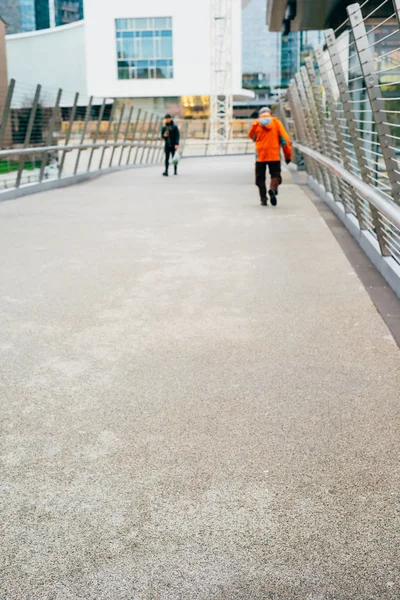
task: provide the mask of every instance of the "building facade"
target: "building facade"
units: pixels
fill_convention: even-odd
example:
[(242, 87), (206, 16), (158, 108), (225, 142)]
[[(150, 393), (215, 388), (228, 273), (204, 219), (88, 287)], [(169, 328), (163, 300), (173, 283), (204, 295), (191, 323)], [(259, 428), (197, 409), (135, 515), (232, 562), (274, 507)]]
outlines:
[[(98, 0), (85, 0), (85, 25), (87, 82), (89, 93), (96, 96), (129, 97), (154, 99), (153, 104), (162, 105), (161, 99), (169, 99), (168, 103), (177, 103), (177, 99), (185, 97), (186, 109), (197, 108), (197, 99), (209, 96), (211, 89), (211, 0), (204, 0), (200, 3), (193, 0), (149, 0), (144, 3), (135, 3), (130, 0), (116, 0), (99, 4)], [(241, 0), (231, 0), (233, 11), (233, 49), (232, 74), (235, 94), (241, 94), (242, 60), (241, 25)], [(202, 101), (202, 111), (207, 104)]]
[(256, 98), (250, 102), (244, 102), (236, 103), (236, 109), (251, 112), (268, 103), (275, 103), (292, 78), (304, 61), (310, 50), (322, 40), (321, 32), (295, 32), (283, 37), (282, 33), (269, 31), (267, 24), (267, 3), (263, 0), (248, 0), (243, 7), (242, 23), (243, 39), (243, 87), (255, 92)]
[[(19, 81), (33, 84), (40, 82), (43, 86), (81, 92), (82, 96), (134, 99), (135, 106), (158, 112), (166, 111), (188, 117), (207, 117), (209, 112), (209, 96), (211, 92), (212, 72), (210, 51), (211, 41), (211, 0), (205, 0), (200, 5), (194, 0), (149, 0), (145, 3), (138, 3), (131, 0), (116, 0), (109, 2), (85, 0), (85, 20), (43, 31), (7, 36), (9, 75)], [(242, 89), (241, 0), (233, 0), (233, 43), (232, 70), (233, 92), (236, 96), (253, 96)], [(30, 61), (24, 60), (29, 55)]]
[(0, 0), (0, 15), (7, 24), (7, 34), (14, 34), (46, 29), (52, 27), (68, 24), (83, 19), (83, 0)]

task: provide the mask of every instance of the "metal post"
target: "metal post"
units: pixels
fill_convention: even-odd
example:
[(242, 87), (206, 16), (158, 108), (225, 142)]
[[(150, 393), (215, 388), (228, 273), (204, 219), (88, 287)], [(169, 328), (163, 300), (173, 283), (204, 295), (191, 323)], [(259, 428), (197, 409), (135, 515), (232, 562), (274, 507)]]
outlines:
[(151, 117), (149, 121), (147, 129), (147, 133), (145, 137), (144, 144), (140, 160), (140, 164), (144, 163), (143, 162), (144, 155), (147, 148), (147, 142), (148, 142), (152, 124), (154, 116), (154, 114), (151, 114)]
[[(321, 139), (321, 148), (326, 155), (330, 155), (333, 149), (331, 137), (327, 131), (325, 113), (322, 97), (318, 84), (314, 62), (314, 57), (310, 56), (305, 60), (305, 64), (308, 76), (308, 80), (310, 85), (310, 93), (314, 100), (314, 104), (316, 113), (316, 120), (318, 124), (319, 132)], [(326, 175), (330, 181), (332, 193), (340, 197), (340, 191), (336, 177), (330, 174), (329, 170), (326, 170)]]
[[(157, 163), (162, 162), (162, 159), (165, 146), (165, 138), (162, 138), (160, 134), (159, 146), (156, 161)], [(163, 120), (161, 118), (161, 127), (162, 125)], [(161, 135), (162, 127), (161, 129), (160, 133)]]
[[(81, 142), (79, 143), (83, 144), (84, 142), (85, 137), (87, 129), (88, 122), (91, 114), (92, 103), (93, 101), (93, 96), (90, 96), (86, 111), (84, 123), (82, 130), (81, 137)], [(78, 152), (74, 170), (74, 175), (76, 175), (78, 170), (79, 163), (82, 150), (80, 149), (79, 148)]]
[(155, 129), (158, 123), (159, 119), (157, 116), (154, 125), (150, 128), (149, 129), (147, 141), (149, 142), (145, 163), (149, 163), (149, 159), (152, 147), (152, 141)]
[(141, 148), (141, 143), (143, 139), (144, 135), (144, 127), (147, 120), (147, 118), (148, 114), (147, 111), (144, 112), (144, 116), (142, 124), (142, 130), (141, 130), (138, 142), (138, 145), (137, 145), (133, 164), (136, 165), (137, 158), (138, 156), (139, 148)]
[[(362, 180), (370, 186), (370, 182), (368, 165), (363, 148), (359, 142), (355, 115), (352, 107), (350, 94), (337, 46), (334, 30), (330, 29), (325, 32), (325, 37), (329, 54), (337, 84), (345, 118), (361, 175)], [(387, 246), (382, 232), (382, 228), (375, 209), (370, 205), (372, 215), (382, 255), (387, 256), (388, 252)], [(356, 204), (357, 215), (359, 211)]]
[[(310, 144), (306, 130), (304, 114), (299, 96), (298, 89), (294, 80), (293, 79), (289, 86), (289, 98), (296, 128), (296, 136), (298, 140), (306, 146), (310, 146)], [(316, 179), (317, 177), (316, 167), (313, 160), (306, 156), (305, 161), (308, 173)]]
[(156, 161), (157, 165), (159, 162), (162, 162), (162, 157), (164, 149), (165, 143), (165, 142), (164, 138), (161, 137), (162, 125), (163, 121), (161, 118), (161, 126), (160, 137), (158, 141), (157, 154)]
[(91, 150), (88, 164), (87, 171), (88, 173), (90, 170), (92, 161), (95, 150), (95, 146), (98, 140), (99, 135), (100, 133), (101, 125), (105, 109), (106, 101), (105, 97), (103, 100), (102, 106), (101, 106), (98, 119), (94, 136), (93, 141), (93, 146)]
[[(305, 120), (305, 126), (309, 140), (309, 145), (313, 150), (319, 151), (318, 139), (314, 127), (312, 118), (310, 105), (306, 93), (305, 88), (301, 74), (297, 73), (295, 76), (295, 79), (301, 102), (303, 108), (303, 112)], [(323, 172), (320, 166), (316, 165), (315, 169), (316, 171), (317, 179), (321, 184), (325, 186)]]
[[(332, 89), (324, 58), (323, 47), (319, 47), (314, 51), (317, 61), (325, 94), (329, 112), (335, 133), (337, 143), (344, 167), (351, 173), (353, 170), (347, 150), (336, 107), (336, 103)], [(361, 229), (367, 229), (367, 225), (360, 207), (360, 201), (355, 191), (351, 188), (351, 197), (355, 207), (359, 224)], [(339, 178), (340, 195), (345, 211), (347, 211), (346, 203), (343, 201), (346, 194), (346, 188), (344, 183)], [(328, 135), (327, 139), (328, 145), (328, 155), (335, 156), (335, 141)]]
[[(300, 71), (303, 81), (305, 91), (311, 111), (311, 125), (317, 149), (322, 153), (326, 153), (325, 138), (325, 125), (321, 122), (316, 103), (316, 99), (314, 95), (309, 71), (310, 70), (310, 75), (315, 77), (314, 65), (311, 59), (311, 70), (305, 66), (301, 67)], [(321, 171), (326, 191), (332, 192), (332, 183), (327, 170), (321, 167)]]
[[(41, 91), (41, 86), (37, 85), (33, 102), (30, 112), (29, 120), (24, 142), (24, 148), (29, 148), (30, 140), (33, 128), (38, 105)], [(16, 184), (17, 189), (20, 186), (22, 174), (25, 163), (24, 156), (21, 156), (19, 160), (18, 171), (17, 173)]]
[(134, 108), (132, 104), (130, 109), (127, 122), (124, 136), (123, 141), (123, 146), (122, 146), (119, 160), (118, 165), (121, 166), (122, 162), (123, 154), (126, 146), (129, 130), (130, 125)]
[[(69, 125), (65, 140), (65, 146), (68, 146), (72, 132), (73, 125), (74, 121), (79, 97), (79, 93), (75, 93), (74, 102), (72, 107), (69, 121)], [(65, 160), (67, 151), (63, 150), (62, 155), (58, 173), (58, 178), (61, 178)]]
[(3, 148), (6, 133), (7, 129), (8, 120), (10, 112), (13, 94), (15, 86), (15, 80), (11, 79), (9, 84), (6, 98), (2, 114), (2, 117), (0, 127), (0, 148)]
[(371, 108), (376, 130), (377, 136), (381, 149), (392, 191), (393, 198), (396, 203), (400, 205), (400, 191), (399, 168), (395, 151), (391, 146), (389, 137), (391, 133), (379, 83), (378, 77), (375, 71), (373, 55), (371, 50), (361, 9), (359, 4), (353, 4), (347, 7), (347, 10), (362, 73), (365, 81), (365, 85)]
[[(45, 145), (51, 146), (53, 141), (53, 134), (56, 122), (57, 114), (58, 111), (62, 93), (62, 89), (59, 89), (57, 93), (56, 101), (52, 111), (51, 121), (50, 119), (48, 134), (47, 139), (47, 144)], [(39, 182), (42, 182), (47, 161), (48, 157), (48, 153), (44, 152), (43, 154), (40, 171), (39, 178)]]
[(129, 151), (126, 165), (128, 166), (130, 163), (130, 159), (132, 150), (135, 142), (136, 134), (138, 128), (139, 120), (140, 122), (141, 110), (143, 109), (138, 109), (137, 118), (136, 117), (135, 127), (132, 133), (132, 138), (131, 143), (129, 147)]
[(154, 132), (157, 137), (154, 138), (154, 147), (151, 160), (152, 165), (155, 161), (155, 157), (158, 147), (158, 141), (157, 130), (158, 132), (160, 126), (161, 118), (159, 117), (156, 122), (154, 130)]
[[(120, 115), (117, 128), (115, 133), (114, 136), (114, 144), (118, 143), (118, 139), (121, 127), (123, 117), (125, 110), (125, 104), (123, 104), (121, 108)], [(112, 165), (116, 147), (115, 144), (112, 148), (112, 151), (109, 166), (111, 169)]]
[[(107, 129), (105, 137), (104, 144), (107, 144), (108, 142), (109, 137), (114, 117), (116, 106), (116, 104), (114, 100), (110, 115)], [(103, 162), (106, 149), (106, 146), (103, 146), (99, 165), (98, 170), (101, 170)]]

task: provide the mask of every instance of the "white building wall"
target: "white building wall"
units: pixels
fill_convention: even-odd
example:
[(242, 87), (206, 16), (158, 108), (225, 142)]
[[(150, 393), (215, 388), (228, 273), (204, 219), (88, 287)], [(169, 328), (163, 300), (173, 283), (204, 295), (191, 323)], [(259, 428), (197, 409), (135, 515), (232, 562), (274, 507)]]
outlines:
[(86, 78), (84, 21), (73, 24), (46, 30), (6, 36), (7, 60), (9, 78), (13, 78), (19, 83), (34, 85), (39, 83), (45, 88), (56, 88), (60, 87), (67, 91), (80, 93), (86, 96)]
[[(88, 92), (96, 96), (106, 95), (116, 97), (168, 97), (188, 95), (208, 95), (210, 91), (210, 0), (148, 0), (144, 2), (128, 0), (115, 0), (104, 2), (97, 0), (85, 0), (86, 44), (86, 61)], [(173, 43), (174, 77), (170, 79), (144, 80), (118, 80), (115, 26), (115, 18), (139, 18), (141, 17), (172, 17), (173, 25)], [(233, 71), (234, 93), (239, 94), (241, 89), (241, 0), (232, 0), (234, 13), (233, 22), (234, 31), (233, 38)]]

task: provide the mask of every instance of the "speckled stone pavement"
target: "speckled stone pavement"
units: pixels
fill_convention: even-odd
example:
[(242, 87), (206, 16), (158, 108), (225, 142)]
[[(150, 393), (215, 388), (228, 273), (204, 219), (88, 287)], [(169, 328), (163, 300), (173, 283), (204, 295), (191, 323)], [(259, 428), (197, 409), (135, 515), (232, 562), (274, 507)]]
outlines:
[(400, 351), (349, 263), (310, 199), (286, 177), (277, 210), (258, 206), (251, 156), (184, 161), (179, 178), (162, 179), (160, 167), (114, 174), (83, 185), (0, 204), (0, 269), (1, 469), (0, 600), (399, 600), (399, 560), (394, 539), (398, 533), (399, 449), (398, 431)]

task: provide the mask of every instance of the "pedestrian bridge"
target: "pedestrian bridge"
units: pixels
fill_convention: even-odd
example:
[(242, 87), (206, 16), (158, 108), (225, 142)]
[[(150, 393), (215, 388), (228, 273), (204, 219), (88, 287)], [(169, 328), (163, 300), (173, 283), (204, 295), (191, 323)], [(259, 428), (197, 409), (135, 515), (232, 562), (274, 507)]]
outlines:
[(1, 388), (3, 425), (2, 556), (5, 565), (0, 586), (3, 598), (183, 599), (398, 598), (398, 566), (395, 549), (400, 352), (395, 340), (400, 338), (398, 299), (341, 223), (310, 190), (301, 174), (286, 169), (277, 209), (259, 207), (250, 155), (183, 160), (179, 177), (161, 178), (161, 166), (119, 172), (74, 186), (0, 203), (1, 252)]

